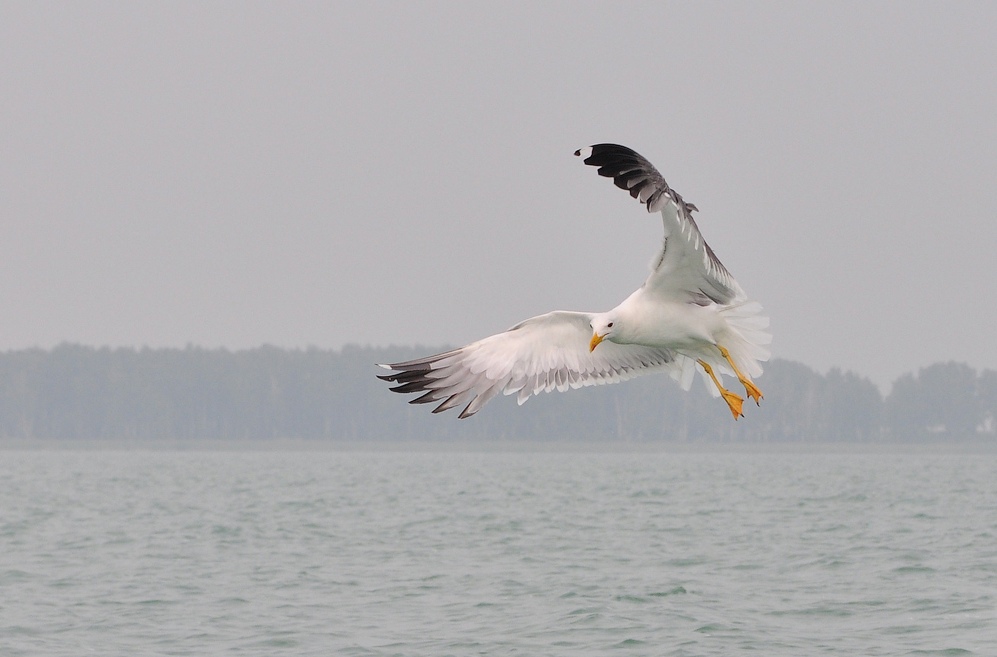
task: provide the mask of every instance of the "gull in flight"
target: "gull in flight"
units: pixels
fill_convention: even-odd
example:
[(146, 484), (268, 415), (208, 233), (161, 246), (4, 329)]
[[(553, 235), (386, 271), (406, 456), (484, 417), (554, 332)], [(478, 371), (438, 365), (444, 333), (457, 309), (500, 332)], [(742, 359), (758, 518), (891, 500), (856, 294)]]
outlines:
[(660, 212), (664, 229), (663, 245), (644, 284), (612, 310), (594, 313), (557, 310), (522, 321), (509, 329), (454, 350), (406, 362), (379, 365), (393, 371), (377, 378), (397, 384), (390, 390), (401, 393), (422, 393), (409, 403), (438, 403), (433, 414), (464, 405), (460, 418), (471, 417), (499, 392), (518, 395), (519, 405), (540, 392), (612, 383), (655, 372), (667, 372), (687, 391), (698, 368), (710, 393), (723, 398), (735, 419), (742, 416), (743, 397), (724, 387), (723, 375), (736, 377), (749, 397), (759, 404), (763, 394), (752, 380), (762, 373), (761, 361), (769, 359), (769, 321), (760, 304), (750, 300), (701, 235), (691, 213), (699, 210), (673, 190), (650, 162), (630, 148), (614, 144), (597, 144), (574, 153), (647, 207), (648, 213)]

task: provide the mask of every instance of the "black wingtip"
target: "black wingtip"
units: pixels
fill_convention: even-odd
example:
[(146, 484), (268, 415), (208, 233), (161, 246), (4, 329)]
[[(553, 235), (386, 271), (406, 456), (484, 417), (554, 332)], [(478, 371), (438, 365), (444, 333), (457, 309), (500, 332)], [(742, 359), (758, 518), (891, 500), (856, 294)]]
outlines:
[(646, 205), (648, 212), (660, 210), (659, 200), (663, 194), (678, 202), (678, 196), (674, 195), (662, 176), (650, 162), (634, 150), (620, 144), (608, 143), (601, 143), (579, 150), (579, 154), (588, 154), (583, 163), (597, 168), (597, 174), (603, 177), (611, 178), (617, 187), (628, 192), (631, 197)]

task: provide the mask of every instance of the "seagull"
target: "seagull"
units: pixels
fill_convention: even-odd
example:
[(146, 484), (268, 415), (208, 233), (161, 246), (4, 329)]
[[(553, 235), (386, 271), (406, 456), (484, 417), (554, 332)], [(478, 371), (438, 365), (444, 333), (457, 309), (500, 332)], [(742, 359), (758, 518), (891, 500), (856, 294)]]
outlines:
[(541, 392), (613, 383), (652, 373), (667, 373), (688, 391), (698, 370), (710, 394), (723, 397), (735, 420), (742, 416), (744, 398), (723, 386), (724, 375), (735, 377), (758, 405), (764, 395), (752, 380), (762, 374), (761, 361), (768, 360), (771, 337), (761, 305), (748, 297), (705, 240), (691, 214), (699, 209), (676, 192), (648, 160), (627, 147), (603, 142), (573, 153), (647, 207), (648, 213), (661, 212), (665, 237), (644, 284), (614, 308), (605, 312), (581, 312), (557, 310), (522, 321), (507, 330), (450, 351), (418, 359), (378, 366), (393, 371), (377, 378), (396, 384), (390, 391), (422, 394), (408, 403), (419, 404), (440, 402), (433, 414), (464, 405), (459, 418), (472, 416), (497, 394), (516, 395), (520, 405)]

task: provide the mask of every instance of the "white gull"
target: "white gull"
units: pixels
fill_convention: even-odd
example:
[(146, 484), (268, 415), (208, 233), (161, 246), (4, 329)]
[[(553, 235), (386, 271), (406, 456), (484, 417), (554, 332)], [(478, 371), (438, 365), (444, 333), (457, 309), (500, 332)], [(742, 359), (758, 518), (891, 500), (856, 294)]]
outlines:
[(691, 213), (698, 210), (671, 188), (651, 163), (630, 148), (613, 144), (597, 144), (574, 153), (647, 207), (648, 212), (661, 212), (665, 239), (644, 284), (613, 309), (602, 313), (554, 311), (525, 320), (507, 330), (454, 350), (414, 360), (379, 366), (393, 371), (378, 378), (398, 384), (390, 389), (402, 393), (422, 393), (409, 403), (439, 403), (434, 413), (465, 405), (459, 418), (474, 416), (496, 393), (517, 394), (520, 405), (541, 392), (618, 382), (649, 373), (667, 372), (688, 391), (698, 364), (709, 392), (723, 397), (735, 419), (742, 416), (743, 398), (723, 386), (723, 375), (736, 377), (757, 404), (763, 396), (752, 380), (762, 373), (761, 361), (768, 360), (771, 337), (761, 305), (750, 300), (701, 235)]

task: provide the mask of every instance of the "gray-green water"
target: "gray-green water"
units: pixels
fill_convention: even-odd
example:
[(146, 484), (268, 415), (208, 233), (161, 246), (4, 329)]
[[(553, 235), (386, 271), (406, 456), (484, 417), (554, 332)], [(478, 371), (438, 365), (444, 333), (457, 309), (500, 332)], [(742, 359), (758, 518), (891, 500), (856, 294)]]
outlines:
[(545, 453), (294, 451), (289, 452), (17, 451), (0, 451), (0, 655), (20, 655), (525, 655), (997, 655), (997, 456), (917, 454)]

